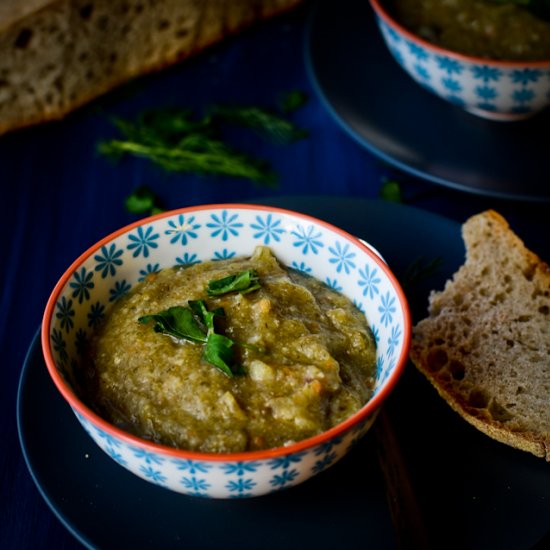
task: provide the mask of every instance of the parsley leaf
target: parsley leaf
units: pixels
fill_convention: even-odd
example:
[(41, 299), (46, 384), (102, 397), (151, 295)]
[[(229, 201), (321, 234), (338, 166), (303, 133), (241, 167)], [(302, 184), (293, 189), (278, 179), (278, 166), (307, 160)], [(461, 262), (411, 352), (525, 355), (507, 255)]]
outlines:
[(142, 316), (137, 320), (143, 324), (149, 324), (152, 320), (154, 323), (153, 328), (155, 332), (171, 336), (177, 339), (187, 340), (193, 343), (204, 344), (203, 355), (204, 359), (230, 377), (243, 373), (242, 367), (235, 365), (234, 348), (235, 342), (226, 336), (215, 332), (214, 320), (215, 316), (224, 316), (223, 308), (219, 308), (209, 311), (206, 304), (203, 300), (188, 301), (189, 307), (175, 306), (159, 313)]
[(207, 335), (196, 319), (191, 309), (180, 306), (175, 306), (156, 314), (152, 314), (140, 317), (138, 321), (143, 324), (148, 324), (152, 321), (156, 322), (153, 327), (155, 332), (170, 335), (178, 339), (185, 339), (194, 342), (205, 343), (207, 340)]
[(208, 283), (207, 290), (208, 295), (212, 296), (216, 296), (236, 291), (243, 294), (251, 292), (260, 288), (259, 278), (257, 272), (250, 268), (249, 270), (245, 270), (233, 275), (228, 276), (221, 279), (211, 281)]

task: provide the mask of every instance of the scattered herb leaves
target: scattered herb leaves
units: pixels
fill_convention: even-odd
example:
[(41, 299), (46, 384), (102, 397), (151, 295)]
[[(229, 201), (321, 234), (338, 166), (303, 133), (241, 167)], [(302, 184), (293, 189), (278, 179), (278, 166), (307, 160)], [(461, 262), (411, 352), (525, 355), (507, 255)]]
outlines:
[(308, 96), (303, 92), (296, 90), (292, 90), (281, 95), (278, 103), (280, 111), (285, 114), (291, 113), (297, 110), (306, 104), (308, 100)]
[(249, 107), (216, 106), (213, 110), (213, 115), (220, 118), (222, 121), (244, 127), (252, 130), (265, 139), (267, 139), (277, 144), (288, 144), (307, 137), (308, 133), (306, 130), (299, 128), (289, 120), (265, 109), (253, 106)]
[(152, 215), (165, 211), (158, 196), (148, 187), (143, 185), (137, 188), (129, 195), (125, 198), (125, 207), (128, 212), (139, 215), (146, 214)]
[(401, 203), (403, 202), (403, 198), (401, 189), (401, 185), (397, 181), (384, 178), (381, 186), (379, 192), (379, 197), (390, 202)]
[(224, 140), (221, 127), (226, 123), (253, 130), (260, 135), (280, 144), (286, 144), (307, 137), (307, 131), (298, 127), (284, 115), (290, 110), (294, 110), (303, 104), (294, 91), (293, 100), (287, 99), (286, 111), (281, 114), (260, 107), (248, 106), (212, 106), (204, 117), (197, 117), (189, 110), (170, 108), (159, 109), (144, 112), (133, 121), (117, 118), (112, 121), (121, 135), (120, 139), (103, 140), (96, 146), (99, 153), (116, 160), (128, 155), (145, 158), (169, 172), (192, 173), (201, 175), (224, 176), (243, 178), (262, 185), (273, 186), (277, 185), (277, 175), (266, 160), (253, 157), (233, 147)]

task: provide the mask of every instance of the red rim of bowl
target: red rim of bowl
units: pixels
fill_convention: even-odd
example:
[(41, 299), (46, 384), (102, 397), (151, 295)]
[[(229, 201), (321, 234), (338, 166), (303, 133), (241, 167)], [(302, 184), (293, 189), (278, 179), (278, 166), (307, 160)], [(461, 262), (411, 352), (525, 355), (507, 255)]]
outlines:
[[(298, 452), (318, 444), (339, 435), (377, 411), (391, 392), (401, 375), (406, 365), (410, 343), (411, 325), (410, 311), (406, 297), (397, 279), (383, 260), (356, 237), (337, 227), (312, 216), (281, 208), (262, 205), (231, 203), (223, 203), (180, 208), (145, 218), (123, 227), (105, 237), (93, 245), (76, 259), (63, 274), (55, 286), (48, 300), (43, 317), (41, 332), (41, 341), (44, 358), (51, 378), (63, 397), (73, 409), (104, 431), (130, 444), (177, 458), (217, 462), (267, 459)], [(106, 421), (82, 402), (62, 377), (56, 367), (51, 350), (50, 337), (50, 326), (58, 296), (78, 267), (105, 244), (137, 227), (159, 219), (185, 213), (221, 209), (234, 209), (257, 210), (278, 213), (307, 220), (325, 227), (351, 241), (372, 258), (384, 272), (395, 288), (403, 312), (404, 322), (404, 344), (394, 369), (379, 392), (356, 413), (339, 424), (320, 434), (297, 442), (291, 445), (262, 450), (233, 453), (208, 453), (174, 448), (146, 440), (128, 433)]]
[(442, 54), (459, 60), (482, 65), (492, 65), (511, 68), (518, 66), (532, 68), (547, 68), (550, 64), (550, 59), (546, 60), (535, 60), (531, 61), (525, 60), (493, 60), (489, 58), (477, 57), (452, 51), (431, 42), (413, 33), (398, 22), (390, 15), (384, 6), (385, 0), (369, 0), (372, 7), (378, 16), (382, 18), (388, 25), (403, 35), (409, 40), (417, 43), (428, 49), (431, 49)]

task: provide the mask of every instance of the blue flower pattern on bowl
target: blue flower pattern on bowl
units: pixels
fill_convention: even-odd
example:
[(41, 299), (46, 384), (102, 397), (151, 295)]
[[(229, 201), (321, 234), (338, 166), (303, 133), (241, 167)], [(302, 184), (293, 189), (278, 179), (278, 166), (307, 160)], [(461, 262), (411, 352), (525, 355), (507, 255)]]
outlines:
[[(257, 210), (236, 207), (211, 215), (211, 211), (198, 209), (191, 215), (177, 213), (157, 218), (142, 226), (122, 232), (114, 241), (92, 252), (66, 284), (57, 301), (50, 332), (57, 368), (71, 379), (71, 365), (80, 362), (84, 344), (113, 301), (128, 291), (148, 274), (177, 264), (188, 265), (221, 258), (250, 255), (256, 245), (269, 244), (282, 262), (306, 272), (347, 294), (367, 316), (378, 343), (376, 392), (380, 390), (396, 363), (396, 357), (404, 344), (403, 319), (397, 307), (395, 290), (382, 274), (381, 269), (374, 259), (366, 261), (361, 245), (339, 237), (323, 226), (283, 212), (267, 212), (258, 216)], [(293, 486), (337, 462), (366, 432), (375, 419), (375, 413), (332, 440), (282, 457), (245, 461), (176, 459), (170, 451), (149, 451), (126, 438), (115, 437), (76, 411), (77, 418), (99, 447), (119, 464), (147, 481), (190, 495), (221, 498), (241, 498), (274, 492)]]
[(550, 71), (536, 68), (521, 68), (522, 62), (504, 64), (495, 66), (462, 56), (454, 57), (442, 54), (437, 50), (405, 38), (398, 29), (392, 27), (377, 14), (376, 19), (387, 47), (398, 64), (415, 80), (426, 89), (446, 100), (482, 117), (503, 120), (520, 119), (535, 113), (550, 104)]

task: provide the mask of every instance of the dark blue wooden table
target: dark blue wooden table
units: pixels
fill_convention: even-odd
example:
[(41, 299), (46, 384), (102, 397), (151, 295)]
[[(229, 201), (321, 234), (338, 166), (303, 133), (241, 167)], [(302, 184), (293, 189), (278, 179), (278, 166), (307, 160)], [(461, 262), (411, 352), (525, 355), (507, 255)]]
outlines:
[[(0, 187), (2, 211), (0, 226), (4, 251), (0, 271), (0, 533), (0, 549), (51, 548), (77, 548), (81, 546), (52, 513), (33, 482), (23, 458), (17, 434), (16, 413), (17, 388), (25, 355), (37, 330), (46, 300), (58, 277), (83, 250), (108, 233), (137, 218), (124, 210), (124, 197), (143, 184), (157, 192), (167, 209), (213, 202), (268, 200), (296, 196), (347, 198), (366, 200), (378, 198), (385, 179), (399, 181), (404, 203), (461, 223), (470, 215), (491, 207), (500, 211), (531, 247), (550, 260), (548, 241), (550, 233), (550, 205), (525, 201), (503, 200), (458, 191), (415, 178), (383, 162), (351, 138), (329, 114), (309, 78), (304, 55), (307, 22), (311, 7), (308, 3), (297, 10), (236, 36), (164, 72), (143, 78), (92, 103), (62, 120), (0, 137)], [(201, 110), (216, 102), (273, 106), (283, 93), (292, 90), (304, 91), (310, 100), (292, 116), (298, 125), (308, 130), (309, 138), (287, 145), (279, 146), (242, 135), (234, 136), (238, 143), (252, 153), (268, 159), (279, 176), (278, 188), (263, 188), (243, 180), (167, 174), (143, 160), (128, 159), (115, 166), (95, 152), (98, 139), (114, 135), (109, 116), (132, 116), (146, 108), (173, 105)]]

